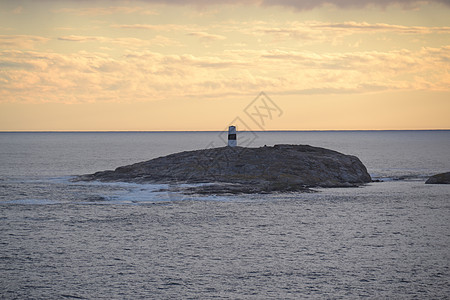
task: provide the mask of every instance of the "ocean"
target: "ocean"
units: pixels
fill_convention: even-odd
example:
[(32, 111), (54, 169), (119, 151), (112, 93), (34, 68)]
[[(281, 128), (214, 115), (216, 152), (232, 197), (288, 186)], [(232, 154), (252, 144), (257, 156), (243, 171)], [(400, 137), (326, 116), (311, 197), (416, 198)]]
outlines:
[(402, 299), (449, 299), (450, 292), (450, 185), (425, 185), (425, 180), (432, 174), (450, 171), (450, 131), (438, 131), (331, 131), (327, 132), (271, 131), (238, 133), (238, 144), (253, 147), (280, 144), (305, 144), (327, 148), (359, 157), (373, 178), (380, 180), (358, 188), (315, 189), (315, 193), (279, 193), (258, 195), (185, 195), (172, 191), (160, 191), (173, 186), (155, 184), (72, 182), (74, 176), (109, 169), (177, 152), (225, 145), (223, 132), (66, 132), (0, 133), (0, 298), (7, 299), (313, 299), (397, 298)]

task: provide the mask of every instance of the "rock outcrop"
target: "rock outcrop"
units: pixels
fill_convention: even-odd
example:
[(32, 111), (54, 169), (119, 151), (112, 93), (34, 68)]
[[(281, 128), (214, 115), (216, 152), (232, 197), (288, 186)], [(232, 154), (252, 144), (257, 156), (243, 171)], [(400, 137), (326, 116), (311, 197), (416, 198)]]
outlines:
[(272, 147), (249, 148), (237, 147), (225, 147), (183, 152), (157, 158), (151, 160), (117, 168), (113, 171), (104, 171), (93, 174), (80, 176), (75, 180), (82, 181), (126, 182), (143, 183), (211, 183), (211, 184), (188, 188), (183, 192), (194, 193), (258, 193), (278, 191), (305, 191), (312, 187), (352, 187), (371, 182), (371, 178), (365, 167), (357, 157), (344, 154), (331, 150), (304, 145), (276, 145)]
[(425, 183), (428, 184), (450, 184), (450, 172), (446, 172), (446, 173), (437, 174), (430, 177)]

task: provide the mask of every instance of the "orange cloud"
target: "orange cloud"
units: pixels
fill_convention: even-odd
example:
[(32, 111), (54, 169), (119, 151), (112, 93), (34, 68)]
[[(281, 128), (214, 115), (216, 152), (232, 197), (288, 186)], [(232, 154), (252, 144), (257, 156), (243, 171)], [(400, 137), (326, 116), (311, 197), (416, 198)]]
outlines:
[(272, 36), (282, 40), (301, 40), (308, 43), (333, 41), (344, 37), (362, 33), (367, 34), (383, 33), (417, 35), (439, 34), (446, 35), (450, 34), (450, 27), (443, 26), (439, 27), (413, 26), (408, 26), (380, 23), (372, 24), (364, 22), (346, 22), (338, 23), (310, 21), (308, 22), (267, 23), (263, 22), (249, 23), (244, 26), (242, 24), (228, 25), (234, 30), (244, 34), (260, 36)]
[(198, 30), (201, 28), (199, 26), (191, 24), (188, 25), (171, 24), (123, 24), (117, 25), (111, 25), (111, 27), (115, 28), (128, 29), (135, 29), (139, 30), (141, 29), (145, 30), (160, 31), (193, 31)]
[(241, 50), (229, 51), (219, 56), (169, 55), (148, 51), (128, 51), (121, 57), (114, 57), (106, 54), (83, 52), (68, 54), (61, 54), (29, 51), (5, 50), (0, 52), (0, 79), (1, 101), (6, 102), (22, 101), (29, 102), (60, 102), (69, 103), (110, 101), (117, 102), (128, 102), (185, 98), (225, 97), (232, 95), (248, 95), (260, 90), (267, 90), (274, 94), (294, 95), (299, 94), (322, 94), (365, 93), (375, 91), (404, 90), (424, 90), (449, 91), (450, 81), (448, 66), (450, 59), (450, 46), (438, 48), (424, 48), (418, 51), (403, 50), (384, 52), (369, 51), (365, 52), (332, 53), (318, 54), (310, 52), (252, 50)]
[(309, 0), (234, 0), (217, 0), (213, 1), (207, 0), (139, 0), (139, 2), (143, 2), (168, 5), (192, 5), (200, 7), (218, 5), (246, 5), (269, 6), (277, 6), (297, 9), (298, 10), (308, 10), (324, 6), (325, 5), (333, 5), (340, 8), (364, 8), (370, 6), (384, 8), (391, 5), (397, 5), (405, 9), (414, 9), (424, 4), (435, 3), (446, 5), (450, 5), (449, 0), (430, 0), (426, 1), (420, 0), (317, 0), (313, 1)]
[(84, 16), (98, 16), (102, 15), (123, 14), (131, 14), (135, 13), (147, 15), (157, 15), (158, 13), (154, 11), (146, 9), (142, 7), (131, 6), (112, 6), (108, 7), (101, 7), (79, 8), (78, 9), (72, 8), (66, 8), (60, 9), (53, 11), (56, 13), (67, 13), (79, 15)]
[(45, 37), (30, 35), (0, 35), (0, 49), (10, 48), (15, 49), (32, 49), (39, 44), (42, 44), (47, 42), (51, 39)]
[[(98, 36), (86, 36), (71, 35), (67, 36), (62, 36), (57, 39), (61, 41), (74, 42), (79, 42), (83, 43), (86, 42), (90, 42), (109, 43), (124, 46), (128, 48), (136, 48), (148, 46), (152, 44), (153, 40), (146, 40), (135, 38), (113, 38)], [(161, 37), (159, 38), (157, 43), (162, 43)]]
[(208, 32), (190, 32), (189, 35), (198, 37), (203, 40), (208, 41), (222, 40), (226, 39), (226, 37), (221, 35), (206, 33)]

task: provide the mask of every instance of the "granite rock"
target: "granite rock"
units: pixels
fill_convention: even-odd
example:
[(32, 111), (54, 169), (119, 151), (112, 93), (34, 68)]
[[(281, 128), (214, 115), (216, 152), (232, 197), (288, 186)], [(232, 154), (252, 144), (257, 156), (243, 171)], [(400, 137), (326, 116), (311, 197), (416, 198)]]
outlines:
[(430, 177), (425, 183), (428, 184), (450, 184), (450, 172), (446, 172), (446, 173), (437, 174)]
[(304, 145), (276, 145), (272, 147), (249, 148), (241, 147), (224, 147), (182, 152), (126, 166), (119, 167), (113, 171), (103, 171), (88, 175), (79, 176), (74, 180), (81, 181), (124, 182), (143, 183), (213, 183), (186, 189), (183, 192), (212, 194), (221, 193), (259, 193), (279, 191), (305, 191), (312, 187), (355, 187), (372, 181), (366, 168), (357, 157), (343, 154), (332, 150)]

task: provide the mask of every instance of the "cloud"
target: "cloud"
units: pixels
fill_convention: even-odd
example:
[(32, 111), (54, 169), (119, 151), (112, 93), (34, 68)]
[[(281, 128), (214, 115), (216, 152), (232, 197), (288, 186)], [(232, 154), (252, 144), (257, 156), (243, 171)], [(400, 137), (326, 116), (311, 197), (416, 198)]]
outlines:
[(62, 36), (57, 39), (61, 41), (74, 42), (81, 42), (79, 43), (91, 42), (106, 43), (118, 45), (131, 49), (135, 49), (143, 47), (148, 47), (154, 45), (161, 47), (174, 46), (179, 47), (183, 47), (184, 45), (176, 40), (169, 38), (164, 36), (158, 35), (153, 38), (146, 40), (135, 38), (112, 38), (100, 36), (87, 36), (70, 35), (66, 36)]
[(380, 23), (373, 24), (364, 22), (328, 22), (309, 21), (305, 22), (268, 23), (260, 22), (244, 24), (233, 24), (229, 25), (229, 30), (255, 36), (272, 36), (272, 40), (265, 40), (273, 43), (285, 40), (301, 40), (304, 45), (320, 42), (333, 43), (338, 41), (347, 36), (359, 34), (371, 34), (384, 33), (402, 35), (411, 35), (450, 34), (450, 27), (443, 26), (439, 27), (413, 26), (409, 26)]
[(152, 45), (155, 45), (161, 47), (175, 46), (176, 47), (184, 47), (184, 45), (178, 41), (164, 36), (158, 35), (157, 35), (148, 42)]
[(262, 58), (287, 62), (312, 70), (337, 70), (344, 71), (351, 70), (361, 72), (373, 72), (381, 71), (385, 74), (413, 71), (415, 67), (420, 66), (424, 60), (408, 50), (385, 52), (375, 52), (377, 51), (344, 53), (320, 54), (309, 52), (282, 51), (276, 50), (266, 52), (260, 55)]
[(226, 39), (226, 37), (221, 35), (212, 34), (205, 32), (190, 32), (188, 35), (194, 36), (199, 38), (205, 41), (211, 41), (222, 40)]
[(56, 13), (66, 13), (84, 16), (98, 16), (102, 15), (123, 14), (130, 14), (137, 13), (145, 15), (154, 15), (158, 14), (157, 12), (140, 7), (110, 6), (112, 7), (99, 7), (81, 8), (77, 9), (73, 8), (64, 8), (53, 11)]
[(370, 6), (383, 8), (392, 5), (399, 5), (405, 9), (410, 9), (418, 7), (418, 6), (430, 3), (436, 3), (450, 6), (450, 0), (383, 0), (303, 0), (219, 0), (215, 1), (205, 0), (139, 0), (149, 3), (172, 5), (192, 5), (200, 7), (216, 5), (247, 5), (270, 6), (278, 6), (292, 8), (299, 10), (309, 10), (326, 5), (332, 5), (341, 8), (364, 8)]
[(401, 34), (429, 34), (433, 33), (448, 34), (450, 33), (450, 27), (435, 27), (413, 26), (394, 25), (390, 24), (380, 23), (372, 24), (364, 22), (354, 22), (332, 23), (318, 23), (310, 23), (309, 26), (310, 28), (324, 30), (332, 30), (337, 31), (337, 30), (357, 32), (363, 32), (367, 33), (374, 32), (389, 32)]
[(215, 56), (205, 56), (203, 57), (186, 54), (180, 55), (164, 55), (159, 53), (148, 51), (128, 51), (128, 53), (124, 56), (128, 59), (132, 59), (136, 61), (141, 60), (157, 62), (162, 63), (166, 66), (179, 66), (191, 68), (191, 67), (198, 68), (218, 69), (222, 69), (242, 67), (249, 66), (249, 64), (243, 60), (237, 57), (227, 58), (222, 58)]
[(199, 27), (195, 25), (189, 25), (167, 24), (157, 24), (159, 25), (151, 24), (123, 24), (119, 25), (112, 25), (110, 26), (114, 28), (131, 29), (142, 30), (163, 31), (187, 31), (194, 30)]
[[(450, 27), (440, 26), (442, 27), (409, 26), (381, 23), (353, 22), (320, 22), (316, 21), (296, 22), (287, 22), (283, 23), (258, 21), (256, 22), (228, 22), (217, 24), (213, 27), (220, 32), (230, 32), (256, 36), (271, 36), (275, 39), (265, 41), (272, 43), (276, 43), (282, 40), (302, 40), (303, 44), (308, 44), (320, 42), (336, 42), (346, 36), (357, 34), (367, 34), (386, 33), (408, 35), (450, 34)], [(128, 30), (148, 30), (158, 32), (184, 32), (188, 35), (197, 37), (206, 42), (225, 40), (227, 36), (220, 34), (208, 32), (206, 28), (193, 24), (178, 25), (180, 24), (123, 24), (119, 25), (111, 25), (111, 27)], [(60, 39), (74, 40), (77, 38), (68, 36)]]
[(41, 37), (42, 36), (24, 35), (0, 35), (0, 49), (12, 48), (13, 49), (31, 49), (35, 48), (36, 45), (45, 43), (50, 40), (49, 38)]
[(64, 41), (81, 42), (86, 42), (93, 41), (104, 42), (109, 40), (109, 39), (104, 37), (90, 36), (86, 36), (68, 35), (70, 36), (66, 36), (58, 37), (58, 40)]
[(436, 48), (423, 48), (417, 51), (403, 50), (382, 52), (372, 51), (336, 53), (317, 53), (305, 51), (257, 50), (240, 50), (226, 51), (219, 55), (198, 56), (192, 55), (169, 55), (151, 51), (126, 51), (122, 57), (99, 53), (82, 52), (67, 54), (18, 50), (0, 50), (0, 81), (1, 101), (41, 102), (45, 101), (69, 103), (110, 101), (125, 102), (177, 99), (185, 97), (204, 98), (251, 94), (255, 91), (266, 90), (274, 94), (317, 94), (362, 93), (392, 90), (436, 90), (449, 91), (450, 79), (448, 72), (448, 64), (450, 60), (450, 46)]
[[(89, 42), (109, 43), (123, 46), (131, 48), (137, 48), (151, 45), (152, 40), (146, 40), (135, 38), (112, 38), (100, 36), (87, 36), (70, 35), (66, 36), (62, 36), (57, 39), (61, 41), (74, 42), (82, 42), (80, 43)], [(159, 37), (158, 42), (161, 43), (161, 39)]]
[(438, 3), (448, 5), (450, 6), (450, 0), (430, 0), (426, 1), (420, 0), (313, 0), (315, 1), (307, 0), (263, 0), (262, 3), (264, 5), (272, 5), (277, 6), (290, 7), (294, 8), (298, 10), (308, 10), (316, 8), (325, 5), (332, 5), (341, 8), (364, 8), (369, 6), (378, 7), (386, 7), (392, 5), (399, 5), (406, 9), (410, 9), (424, 4), (425, 3)]

